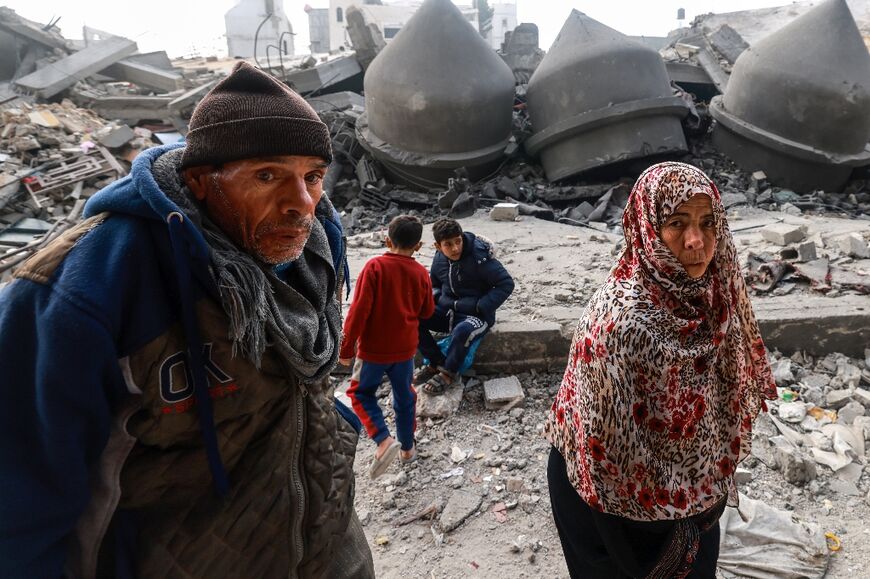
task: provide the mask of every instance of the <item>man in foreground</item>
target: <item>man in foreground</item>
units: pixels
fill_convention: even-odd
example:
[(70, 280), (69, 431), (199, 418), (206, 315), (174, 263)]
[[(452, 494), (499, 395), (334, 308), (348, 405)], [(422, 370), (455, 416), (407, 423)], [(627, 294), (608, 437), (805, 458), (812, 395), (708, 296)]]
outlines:
[(341, 315), (337, 297), (345, 255), (340, 223), (320, 184), (332, 155), (328, 130), (303, 99), (262, 72), (242, 62), (197, 105), (186, 146), (151, 149), (135, 159), (131, 175), (93, 196), (86, 209), (88, 219), (32, 258), (0, 296), (0, 393), (6, 402), (0, 413), (0, 577), (13, 577), (269, 577), (374, 577), (371, 555), (353, 508), (353, 461), (358, 433), (336, 412), (326, 379), (338, 356)]

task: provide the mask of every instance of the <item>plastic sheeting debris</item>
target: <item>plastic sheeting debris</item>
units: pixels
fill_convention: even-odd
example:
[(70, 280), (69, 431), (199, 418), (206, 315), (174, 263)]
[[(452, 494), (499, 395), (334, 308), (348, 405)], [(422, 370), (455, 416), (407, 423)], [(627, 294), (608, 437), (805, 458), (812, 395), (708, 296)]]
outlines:
[(762, 502), (751, 499), (741, 494), (739, 509), (727, 507), (720, 520), (721, 535), (718, 568), (724, 578), (747, 577), (761, 579), (820, 579), (826, 574), (829, 553), (824, 532), (818, 525), (797, 519), (792, 513), (774, 508)]

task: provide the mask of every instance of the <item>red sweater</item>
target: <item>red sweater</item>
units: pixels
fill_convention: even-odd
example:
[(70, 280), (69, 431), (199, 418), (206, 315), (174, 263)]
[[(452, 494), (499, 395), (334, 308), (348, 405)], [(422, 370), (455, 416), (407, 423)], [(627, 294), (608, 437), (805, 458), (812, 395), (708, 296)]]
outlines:
[(434, 300), (429, 272), (412, 257), (389, 253), (370, 259), (363, 268), (356, 283), (354, 298), (344, 325), (344, 335), (340, 351), (340, 358), (353, 358), (356, 351), (356, 357), (365, 361), (382, 364), (399, 362), (410, 359), (415, 355), (418, 343), (418, 321), (432, 316), (434, 312)]

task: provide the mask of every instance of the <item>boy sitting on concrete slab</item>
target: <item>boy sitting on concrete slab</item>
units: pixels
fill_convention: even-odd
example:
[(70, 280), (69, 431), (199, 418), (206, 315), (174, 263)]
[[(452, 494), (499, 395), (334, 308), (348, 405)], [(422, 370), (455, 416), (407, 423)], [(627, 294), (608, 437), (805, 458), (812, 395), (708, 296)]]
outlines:
[[(429, 394), (440, 394), (456, 380), (459, 369), (475, 339), (481, 338), (495, 324), (495, 311), (507, 300), (514, 288), (514, 281), (502, 264), (494, 257), (491, 243), (463, 230), (458, 222), (452, 219), (441, 218), (432, 225), (436, 251), (430, 271), (436, 305), (434, 315), (419, 324), (419, 350), (431, 362), (417, 373), (413, 383), (420, 385)], [(432, 331), (451, 334), (452, 339), (446, 354), (442, 353), (432, 335)]]
[[(386, 241), (388, 253), (369, 260), (362, 269), (355, 287), (355, 294), (345, 322), (339, 363), (347, 366), (355, 355), (357, 359), (347, 393), (369, 436), (378, 446), (369, 476), (376, 478), (385, 472), (399, 453), (403, 462), (411, 462), (416, 456), (414, 437), (416, 426), (416, 393), (412, 385), (414, 358), (417, 347), (419, 319), (431, 316), (434, 310), (433, 294), (428, 271), (413, 258), (413, 254), (420, 249), (423, 225), (418, 218), (401, 214), (390, 222)], [(398, 442), (391, 436), (378, 403), (376, 393), (386, 372), (392, 386)]]

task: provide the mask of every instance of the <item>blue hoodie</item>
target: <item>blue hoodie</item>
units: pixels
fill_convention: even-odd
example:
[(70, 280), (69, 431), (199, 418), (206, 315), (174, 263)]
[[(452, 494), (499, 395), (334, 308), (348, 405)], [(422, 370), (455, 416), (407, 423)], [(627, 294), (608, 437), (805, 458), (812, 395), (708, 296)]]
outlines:
[[(111, 212), (111, 216), (70, 244), (63, 240), (53, 243), (59, 254), (49, 271), (30, 271), (26, 279), (16, 279), (0, 292), (0, 393), (4, 402), (0, 409), (0, 577), (59, 577), (63, 573), (71, 531), (90, 500), (90, 478), (109, 438), (113, 417), (130, 393), (120, 361), (164, 333), (172, 325), (181, 321), (190, 354), (197, 411), (214, 484), (219, 493), (228, 489), (216, 443), (202, 346), (193, 307), (194, 300), (204, 292), (219, 300), (209, 269), (209, 248), (199, 230), (160, 189), (151, 174), (152, 165), (159, 156), (182, 145), (172, 145), (146, 150), (134, 160), (131, 174), (104, 189), (87, 202), (85, 217)], [(327, 234), (336, 271), (346, 263), (340, 221), (334, 211), (331, 218), (320, 218)]]

